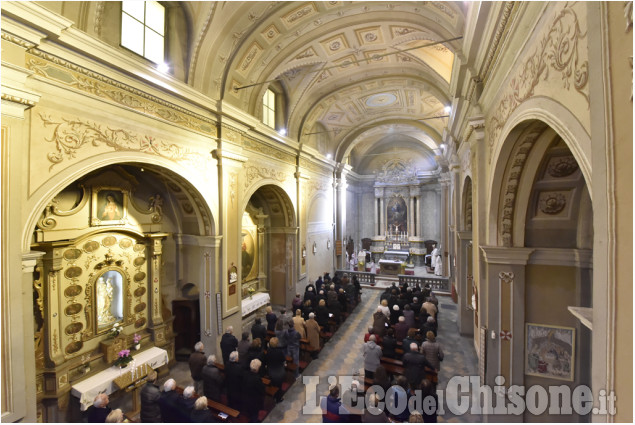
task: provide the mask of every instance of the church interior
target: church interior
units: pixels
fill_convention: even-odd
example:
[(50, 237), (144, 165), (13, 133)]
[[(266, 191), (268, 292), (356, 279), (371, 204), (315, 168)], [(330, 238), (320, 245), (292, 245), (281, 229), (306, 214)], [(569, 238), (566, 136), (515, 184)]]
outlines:
[[(221, 339), (230, 326), (238, 340), (270, 306), (276, 314), (325, 274), (359, 281), (363, 292), (337, 331), (332, 332), (310, 370), (325, 380), (323, 364), (351, 354), (351, 366), (361, 360), (362, 340), (385, 286), (429, 287), (439, 300), (439, 340), (447, 348), (461, 340), (480, 384), (550, 388), (590, 388), (593, 410), (452, 417), (459, 421), (518, 422), (633, 422), (632, 128), (633, 118), (633, 41), (632, 2), (240, 1), (3, 1), (1, 5), (2, 67), (1, 277), (2, 281), (2, 422), (68, 422), (85, 420), (81, 412), (99, 392), (108, 394), (112, 403), (138, 410), (139, 383), (155, 368), (163, 381), (185, 366), (181, 387), (190, 376), (187, 362), (199, 341), (221, 361)], [(298, 413), (302, 380), (292, 382), (283, 410)], [(280, 404), (259, 420), (305, 422), (321, 416), (275, 416)], [(132, 350), (132, 370), (122, 376), (121, 351)], [(445, 361), (442, 381), (460, 373)], [(615, 395), (615, 409), (605, 408), (606, 394)]]

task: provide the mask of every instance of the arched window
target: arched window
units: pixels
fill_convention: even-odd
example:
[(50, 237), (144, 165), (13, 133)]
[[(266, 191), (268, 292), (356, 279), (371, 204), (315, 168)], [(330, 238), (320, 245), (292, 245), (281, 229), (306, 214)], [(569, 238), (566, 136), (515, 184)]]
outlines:
[(126, 48), (140, 55), (157, 64), (163, 64), (165, 57), (165, 23), (166, 19), (165, 8), (158, 1), (122, 1), (121, 24), (121, 45)]

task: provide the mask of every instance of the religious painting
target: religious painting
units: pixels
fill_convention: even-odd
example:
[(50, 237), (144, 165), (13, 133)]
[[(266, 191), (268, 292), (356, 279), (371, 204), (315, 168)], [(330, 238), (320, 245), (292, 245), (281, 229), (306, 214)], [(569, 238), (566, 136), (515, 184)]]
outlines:
[(526, 344), (525, 351), (526, 355), (525, 368), (525, 374), (530, 375), (569, 381), (573, 381), (574, 377), (574, 369), (575, 329), (568, 327), (561, 327), (528, 323), (526, 325)]
[(126, 193), (120, 189), (114, 188), (100, 187), (93, 191), (91, 225), (102, 225), (125, 224), (125, 220), (127, 213), (127, 204)]
[(407, 209), (406, 204), (403, 198), (399, 196), (391, 198), (387, 206), (386, 222), (388, 227), (387, 231), (391, 234), (408, 233), (407, 224)]
[(241, 277), (243, 282), (256, 278), (257, 274), (257, 251), (255, 243), (254, 235), (252, 235), (251, 230), (245, 230), (241, 247), (242, 269)]

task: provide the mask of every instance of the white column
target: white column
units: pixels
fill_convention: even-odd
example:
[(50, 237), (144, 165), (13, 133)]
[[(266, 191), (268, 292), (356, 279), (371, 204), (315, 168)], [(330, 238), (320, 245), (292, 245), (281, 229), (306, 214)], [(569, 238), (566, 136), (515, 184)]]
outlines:
[(408, 221), (408, 227), (407, 231), (408, 235), (413, 236), (414, 236), (415, 209), (414, 204), (414, 197), (411, 192), (409, 199)]
[(440, 234), (441, 250), (440, 254), (442, 259), (442, 272), (443, 276), (448, 276), (448, 258), (445, 254), (449, 249), (449, 240), (448, 233), (449, 229), (448, 225), (449, 207), (448, 209), (449, 199), (449, 178), (445, 174), (440, 178), (441, 192), (440, 215), (441, 230)]
[(376, 195), (374, 201), (374, 229), (375, 235), (381, 235), (384, 233), (380, 226), (379, 219), (379, 215), (378, 211), (379, 205), (379, 199)]

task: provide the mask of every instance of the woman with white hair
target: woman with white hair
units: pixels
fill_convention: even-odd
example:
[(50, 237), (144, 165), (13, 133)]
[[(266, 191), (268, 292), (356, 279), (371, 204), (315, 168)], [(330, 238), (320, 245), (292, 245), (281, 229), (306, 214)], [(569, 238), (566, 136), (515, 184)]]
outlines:
[(229, 406), (240, 411), (241, 405), (242, 382), (244, 371), (239, 362), (239, 355), (237, 351), (233, 351), (229, 356), (229, 363), (225, 365), (225, 373), (227, 393)]
[(250, 364), (250, 371), (244, 375), (242, 383), (242, 410), (247, 416), (250, 422), (258, 422), (259, 411), (263, 408), (263, 404), (265, 393), (265, 387), (260, 377), (259, 372), (261, 365), (261, 361), (257, 359), (253, 359)]
[(208, 408), (208, 401), (206, 396), (202, 396), (195, 400), (193, 409), (191, 415), (191, 422), (197, 423), (201, 423), (216, 422), (214, 416)]
[(124, 417), (123, 413), (121, 409), (116, 409), (111, 411), (108, 415), (105, 420), (105, 423), (120, 423), (124, 422)]

